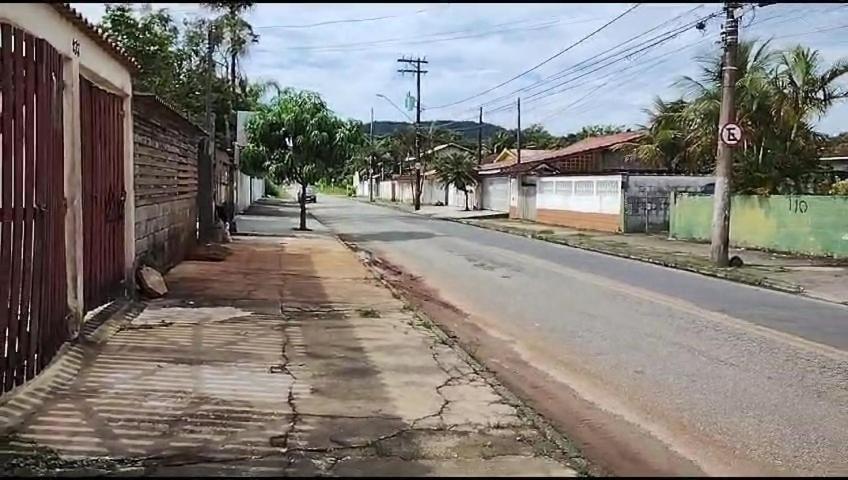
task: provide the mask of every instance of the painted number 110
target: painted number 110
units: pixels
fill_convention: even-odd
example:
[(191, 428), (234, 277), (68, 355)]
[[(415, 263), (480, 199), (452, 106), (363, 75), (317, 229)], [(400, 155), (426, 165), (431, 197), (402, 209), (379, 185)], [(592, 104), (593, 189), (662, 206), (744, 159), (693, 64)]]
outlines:
[(789, 198), (789, 211), (793, 213), (799, 213), (803, 214), (807, 212), (808, 206), (807, 202), (805, 200), (796, 198)]

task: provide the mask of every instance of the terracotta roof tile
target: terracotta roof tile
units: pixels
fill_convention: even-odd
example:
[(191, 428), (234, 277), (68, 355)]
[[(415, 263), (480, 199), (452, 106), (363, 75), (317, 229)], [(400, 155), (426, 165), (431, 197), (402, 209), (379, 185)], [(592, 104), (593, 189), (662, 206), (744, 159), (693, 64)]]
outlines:
[(538, 157), (533, 160), (549, 160), (567, 156), (610, 147), (618, 144), (632, 141), (642, 137), (646, 133), (639, 131), (634, 132), (626, 132), (603, 136), (593, 137), (589, 137), (562, 149), (552, 150), (546, 154)]
[(139, 65), (127, 52), (108, 37), (109, 36), (97, 26), (92, 23), (68, 3), (51, 3), (50, 5), (59, 13), (85, 32), (88, 36), (125, 66), (133, 73), (139, 71)]

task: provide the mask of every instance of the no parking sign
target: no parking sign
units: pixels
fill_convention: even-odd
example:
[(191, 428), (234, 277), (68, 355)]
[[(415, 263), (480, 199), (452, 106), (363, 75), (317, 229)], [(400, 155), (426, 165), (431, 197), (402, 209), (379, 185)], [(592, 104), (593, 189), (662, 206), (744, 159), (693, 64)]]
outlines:
[(722, 142), (726, 145), (731, 146), (735, 146), (741, 141), (743, 132), (741, 128), (736, 124), (732, 123), (728, 123), (721, 127), (720, 132), (720, 138)]

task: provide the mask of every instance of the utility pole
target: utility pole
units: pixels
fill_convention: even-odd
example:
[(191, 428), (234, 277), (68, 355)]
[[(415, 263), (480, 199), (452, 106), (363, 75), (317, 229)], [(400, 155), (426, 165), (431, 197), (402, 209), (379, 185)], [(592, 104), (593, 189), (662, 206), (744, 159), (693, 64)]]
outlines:
[(517, 100), (517, 137), (516, 135), (517, 141), (517, 163), (521, 164), (521, 111), (520, 96)]
[(483, 107), (481, 106), (479, 110), (478, 130), (477, 143), (477, 163), (479, 166), (482, 162), (482, 138), (483, 116)]
[(402, 73), (414, 73), (416, 76), (416, 110), (415, 133), (416, 167), (414, 197), (414, 210), (420, 210), (421, 184), (421, 173), (422, 161), (420, 151), (419, 127), (421, 118), (421, 75), (428, 72), (425, 70), (421, 70), (421, 65), (428, 63), (426, 59), (417, 58), (413, 59), (400, 58), (396, 61), (410, 65), (415, 65), (414, 69), (411, 68), (399, 69), (398, 72)]
[(372, 202), (374, 201), (373, 192), (373, 168), (374, 146), (374, 110), (372, 106), (371, 110), (370, 133), (369, 132), (371, 149), (369, 153), (369, 165), (368, 169), (369, 181), (369, 201)]
[(207, 35), (206, 66), (205, 118), (208, 137), (204, 146), (206, 151), (197, 157), (199, 161), (198, 170), (198, 202), (199, 236), (202, 243), (211, 239), (215, 221), (214, 214), (215, 190), (215, 162), (216, 158), (215, 141), (215, 116), (212, 110), (212, 98), (211, 87), (214, 74), (213, 60), (214, 40), (213, 24), (209, 24)]
[(726, 2), (724, 7), (726, 16), (723, 34), (724, 55), (722, 64), (723, 76), (722, 98), (719, 123), (718, 128), (719, 134), (715, 175), (714, 204), (713, 211), (710, 255), (711, 261), (721, 267), (728, 266), (730, 214), (730, 194), (732, 171), (732, 147), (723, 141), (721, 137), (721, 132), (725, 125), (734, 123), (736, 118), (735, 97), (735, 86), (737, 78), (736, 56), (738, 41), (738, 21), (735, 15), (736, 10), (740, 5), (735, 2)]

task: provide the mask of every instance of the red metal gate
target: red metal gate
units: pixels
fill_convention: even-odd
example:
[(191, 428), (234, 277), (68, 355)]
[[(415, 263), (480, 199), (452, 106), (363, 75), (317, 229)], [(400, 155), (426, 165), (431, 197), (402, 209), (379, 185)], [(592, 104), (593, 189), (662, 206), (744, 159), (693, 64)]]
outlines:
[(0, 90), (2, 114), (0, 118), (0, 219), (0, 352), (0, 392), (5, 392), (35, 376), (51, 359), (68, 336), (64, 223), (65, 219), (62, 87), (62, 58), (50, 44), (8, 24), (0, 23)]
[(124, 187), (124, 153), (123, 102), (120, 97), (99, 88), (84, 78), (80, 78), (81, 137), (84, 243), (84, 305), (87, 312), (120, 295), (124, 277), (124, 206), (126, 195)]

